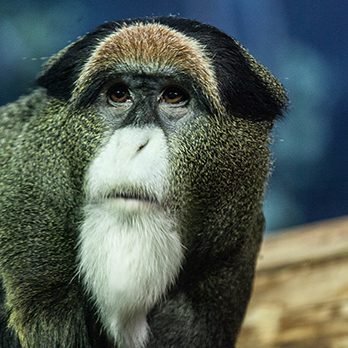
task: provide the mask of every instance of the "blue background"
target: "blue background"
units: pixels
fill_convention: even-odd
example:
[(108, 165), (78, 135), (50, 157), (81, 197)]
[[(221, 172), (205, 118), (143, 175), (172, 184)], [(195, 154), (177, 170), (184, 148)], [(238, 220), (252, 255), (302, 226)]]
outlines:
[(274, 131), (274, 169), (268, 190), (265, 207), (268, 231), (347, 214), (348, 202), (348, 124), (347, 120), (348, 76), (348, 0), (204, 0), (138, 1), (67, 1), (38, 1), (0, 0), (0, 64), (1, 68), (0, 105), (13, 100), (30, 89), (43, 61), (70, 42), (104, 22), (122, 18), (173, 14), (199, 20), (216, 26), (237, 39), (261, 62), (271, 70), (287, 88), (291, 103), (286, 118), (278, 123)]

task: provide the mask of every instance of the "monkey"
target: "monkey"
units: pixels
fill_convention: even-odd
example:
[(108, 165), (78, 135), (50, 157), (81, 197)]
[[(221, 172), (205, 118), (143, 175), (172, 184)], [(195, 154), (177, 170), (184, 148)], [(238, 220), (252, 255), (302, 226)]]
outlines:
[(100, 26), (63, 49), (45, 63), (33, 91), (0, 109), (0, 348), (51, 348), (234, 347), (251, 294), (256, 262), (264, 228), (263, 200), (271, 165), (270, 144), (273, 125), (284, 113), (287, 103), (286, 90), (271, 73), (253, 58), (241, 44), (215, 27), (193, 20), (170, 16), (111, 21)]

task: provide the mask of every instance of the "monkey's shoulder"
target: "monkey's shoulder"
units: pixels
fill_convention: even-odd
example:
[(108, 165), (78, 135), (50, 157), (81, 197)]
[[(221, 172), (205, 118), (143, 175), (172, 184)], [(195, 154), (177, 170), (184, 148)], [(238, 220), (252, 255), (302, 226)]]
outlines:
[(20, 136), (25, 130), (26, 125), (37, 115), (41, 113), (41, 111), (46, 104), (48, 99), (45, 90), (40, 88), (35, 90), (29, 94), (21, 97), (15, 101), (0, 107), (0, 163), (3, 170), (8, 170), (6, 165), (13, 156)]
[(15, 101), (0, 107), (0, 132), (2, 136), (4, 132), (8, 132), (15, 129), (21, 128), (23, 124), (29, 121), (31, 117), (40, 112), (47, 101), (47, 97), (46, 92), (43, 88), (34, 89), (30, 94), (22, 96)]

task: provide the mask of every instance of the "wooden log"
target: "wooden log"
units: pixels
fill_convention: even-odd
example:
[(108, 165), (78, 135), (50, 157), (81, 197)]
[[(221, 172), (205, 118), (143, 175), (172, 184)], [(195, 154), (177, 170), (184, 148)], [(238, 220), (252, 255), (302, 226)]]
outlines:
[(239, 339), (237, 348), (348, 348), (348, 217), (314, 224), (284, 231), (266, 238), (261, 249), (258, 262), (253, 294)]

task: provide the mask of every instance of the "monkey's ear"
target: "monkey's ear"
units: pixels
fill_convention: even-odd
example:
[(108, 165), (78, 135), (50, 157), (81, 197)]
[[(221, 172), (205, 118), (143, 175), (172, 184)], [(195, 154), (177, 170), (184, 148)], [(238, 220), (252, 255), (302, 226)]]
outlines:
[(62, 100), (66, 100), (70, 99), (76, 81), (83, 66), (100, 40), (104, 38), (114, 30), (117, 26), (117, 22), (111, 22), (98, 27), (96, 31), (87, 34), (75, 42), (66, 47), (50, 58), (44, 66), (42, 72), (37, 79), (37, 84), (42, 87), (46, 88), (48, 95)]

